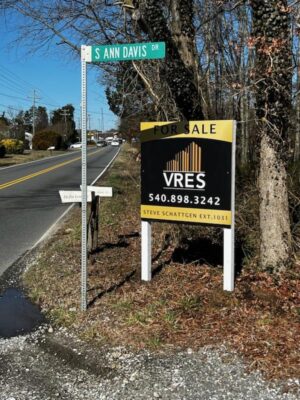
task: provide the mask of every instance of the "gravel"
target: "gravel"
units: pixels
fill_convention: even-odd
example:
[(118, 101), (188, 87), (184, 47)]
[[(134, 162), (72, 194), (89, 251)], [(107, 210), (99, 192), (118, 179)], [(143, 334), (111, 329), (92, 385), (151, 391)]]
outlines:
[[(277, 400), (281, 399), (296, 400), (300, 398), (300, 382), (296, 380), (279, 384), (269, 383), (264, 380), (259, 372), (248, 373), (240, 358), (222, 346), (217, 349), (206, 347), (196, 352), (189, 350), (166, 354), (143, 351), (135, 353), (121, 347), (96, 349), (73, 336), (64, 329), (56, 330), (48, 326), (43, 326), (37, 331), (29, 335), (0, 340), (0, 400), (45, 400), (62, 399), (75, 400), (80, 399), (91, 400), (138, 399), (207, 400), (237, 400), (242, 399)], [(285, 392), (287, 387), (292, 387), (293, 391)]]

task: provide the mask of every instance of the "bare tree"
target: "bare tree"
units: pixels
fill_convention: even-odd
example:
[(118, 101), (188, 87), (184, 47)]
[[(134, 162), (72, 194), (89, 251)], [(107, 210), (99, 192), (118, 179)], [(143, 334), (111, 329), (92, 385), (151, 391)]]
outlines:
[[(259, 174), (260, 202), (261, 259), (262, 268), (278, 271), (288, 265), (291, 254), (291, 235), (288, 210), (287, 181), (288, 127), (289, 114), (293, 105), (291, 101), (293, 67), (292, 62), (290, 20), (290, 8), (287, 0), (219, 0), (122, 0), (115, 2), (108, 0), (58, 0), (47, 2), (40, 0), (6, 0), (1, 6), (10, 12), (17, 12), (27, 17), (19, 32), (33, 51), (42, 47), (46, 49), (54, 43), (78, 57), (81, 44), (103, 44), (145, 41), (166, 41), (167, 55), (165, 60), (131, 62), (130, 66), (105, 64), (97, 65), (102, 72), (101, 79), (109, 88), (110, 103), (118, 115), (132, 121), (132, 115), (144, 115), (145, 108), (156, 120), (168, 120), (216, 118), (233, 118), (238, 120), (238, 152), (240, 165), (247, 166), (255, 158), (259, 146), (260, 160)], [(294, 157), (299, 158), (299, 132), (295, 128)], [(299, 85), (296, 91), (296, 112), (300, 115)]]
[(260, 170), (259, 175), (261, 247), (260, 262), (263, 269), (277, 271), (286, 269), (289, 265), (291, 254), (291, 235), (288, 204), (287, 177), (286, 167), (288, 148), (288, 127), (289, 113), (291, 109), (291, 90), (292, 68), (291, 39), (289, 9), (286, 0), (252, 0), (253, 18), (253, 39), (256, 49), (255, 77), (256, 95), (256, 107), (257, 111), (260, 149)]

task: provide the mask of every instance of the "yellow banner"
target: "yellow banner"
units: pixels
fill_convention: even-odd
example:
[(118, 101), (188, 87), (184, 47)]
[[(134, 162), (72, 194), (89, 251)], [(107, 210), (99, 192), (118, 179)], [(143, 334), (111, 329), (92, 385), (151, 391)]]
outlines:
[(234, 120), (214, 120), (210, 121), (198, 121), (176, 122), (141, 122), (141, 142), (157, 140), (165, 138), (169, 139), (186, 138), (194, 138), (209, 139), (229, 142), (233, 142)]
[(145, 205), (141, 205), (141, 218), (147, 219), (173, 221), (178, 221), (192, 223), (200, 223), (231, 226), (231, 211), (221, 210), (197, 209), (192, 208), (174, 207), (163, 206)]

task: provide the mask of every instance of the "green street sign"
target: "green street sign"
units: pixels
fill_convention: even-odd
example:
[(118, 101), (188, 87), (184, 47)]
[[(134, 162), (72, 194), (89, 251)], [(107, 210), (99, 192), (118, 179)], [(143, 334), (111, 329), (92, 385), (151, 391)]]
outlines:
[(91, 46), (91, 62), (109, 62), (137, 60), (156, 59), (160, 59), (165, 57), (165, 42), (151, 42), (147, 43), (136, 43), (126, 44), (104, 45), (97, 45)]

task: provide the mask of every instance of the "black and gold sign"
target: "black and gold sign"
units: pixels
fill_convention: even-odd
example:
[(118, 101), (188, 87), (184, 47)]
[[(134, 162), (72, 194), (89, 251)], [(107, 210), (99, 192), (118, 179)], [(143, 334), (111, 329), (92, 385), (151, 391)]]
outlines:
[(141, 180), (142, 184), (141, 193), (141, 219), (149, 220), (174, 221), (188, 223), (197, 223), (227, 227), (231, 227), (232, 215), (231, 205), (232, 201), (232, 145), (234, 138), (234, 121), (191, 121), (187, 123), (155, 122), (141, 123)]

